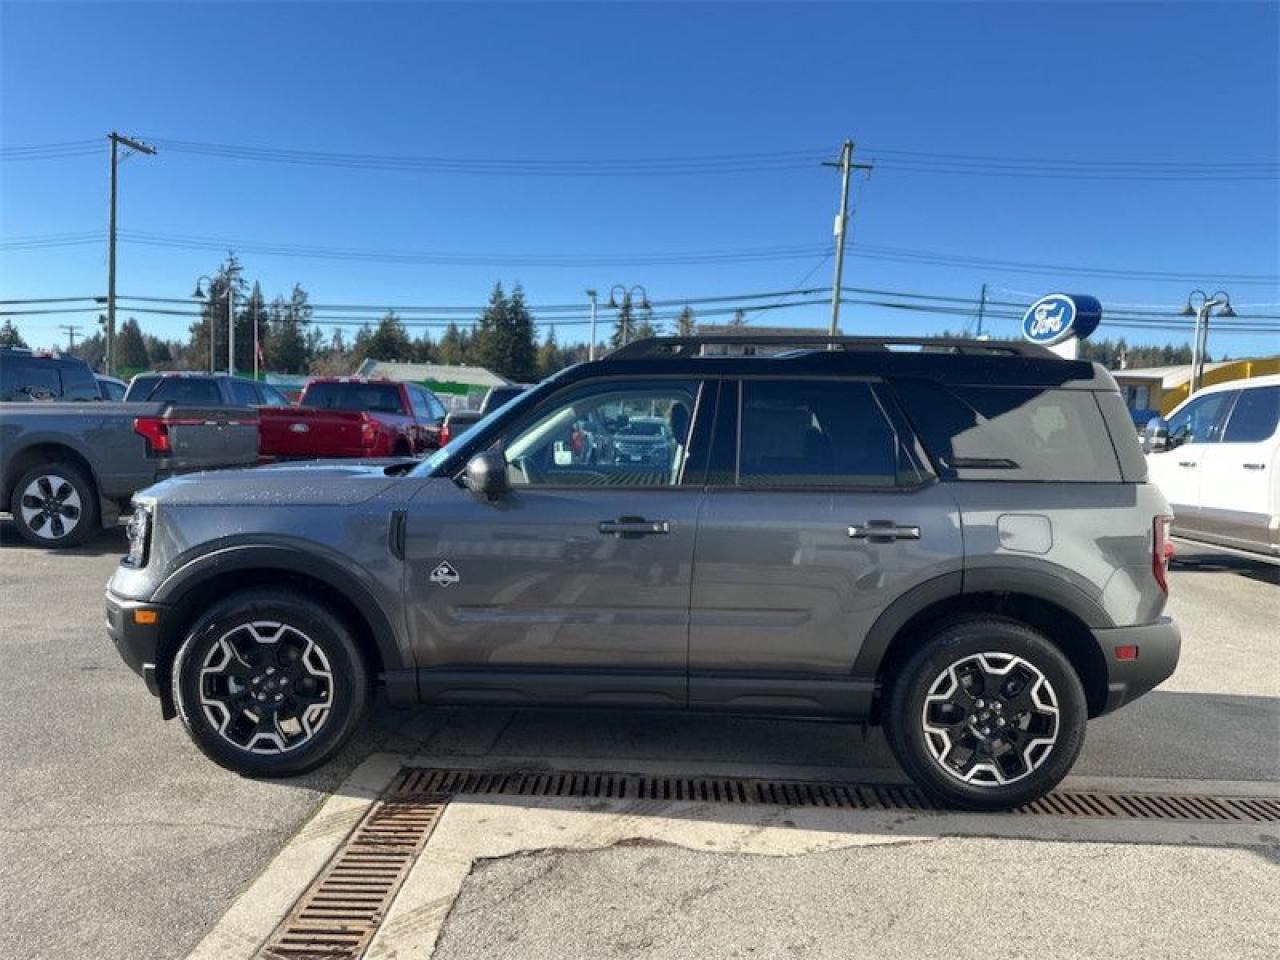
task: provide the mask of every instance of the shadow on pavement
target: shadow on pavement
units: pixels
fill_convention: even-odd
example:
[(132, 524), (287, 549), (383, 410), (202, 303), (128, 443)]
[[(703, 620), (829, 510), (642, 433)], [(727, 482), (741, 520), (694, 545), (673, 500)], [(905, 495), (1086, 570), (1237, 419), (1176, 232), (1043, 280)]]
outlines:
[(1213, 553), (1209, 548), (1187, 548), (1185, 553), (1180, 551), (1171, 562), (1171, 569), (1177, 572), (1206, 573), (1233, 573), (1258, 582), (1276, 585), (1280, 585), (1280, 566), (1230, 554)]

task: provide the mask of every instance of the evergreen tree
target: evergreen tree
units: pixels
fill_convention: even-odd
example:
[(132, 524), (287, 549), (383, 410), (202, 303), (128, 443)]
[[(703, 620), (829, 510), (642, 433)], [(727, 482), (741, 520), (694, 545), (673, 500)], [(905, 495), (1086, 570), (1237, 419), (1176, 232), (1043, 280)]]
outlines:
[(267, 310), (267, 335), (265, 347), (265, 367), (276, 372), (299, 374), (307, 372), (310, 367), (310, 362), (322, 339), (320, 332), (311, 328), (311, 311), (306, 292), (300, 285), (295, 284), (288, 301), (278, 295)]
[(353, 360), (357, 365), (367, 359), (388, 361), (411, 362), (414, 354), (413, 345), (402, 323), (393, 311), (389, 311), (379, 322), (376, 328), (362, 327), (356, 338)]
[[(206, 298), (201, 308), (201, 317), (190, 326), (190, 348), (192, 365), (201, 369), (207, 369), (212, 355), (214, 369), (225, 369), (227, 358), (227, 291), (230, 287), (238, 300), (245, 295), (246, 283), (243, 277), (243, 267), (234, 253), (229, 253), (226, 259), (213, 276), (213, 283), (204, 290)], [(212, 345), (209, 339), (212, 328)]]
[(737, 328), (745, 327), (747, 323), (747, 317), (744, 309), (740, 308), (735, 310), (730, 322), (730, 326)]
[(19, 332), (11, 319), (5, 319), (4, 323), (0, 327), (0, 346), (26, 348), (28, 345)]
[(610, 340), (610, 345), (615, 349), (634, 339), (634, 312), (630, 296), (626, 295), (618, 308), (613, 331)]
[(105, 334), (99, 330), (92, 335), (84, 338), (76, 345), (72, 353), (84, 360), (89, 367), (94, 370), (100, 370), (104, 367), (106, 349)]
[(168, 369), (172, 368), (174, 358), (171, 344), (167, 341), (149, 334), (144, 336), (146, 350), (152, 365), (159, 369)]
[(431, 338), (429, 330), (424, 330), (421, 336), (415, 339), (412, 344), (414, 361), (418, 363), (431, 363), (435, 361), (435, 346)]
[(456, 323), (451, 322), (436, 347), (436, 356), (439, 363), (447, 365), (461, 365), (467, 363), (471, 348), (470, 337), (458, 327)]
[(693, 309), (687, 305), (681, 309), (676, 318), (676, 336), (687, 337), (696, 335), (696, 328), (695, 315)]
[(537, 371), (539, 379), (547, 377), (566, 366), (564, 355), (558, 345), (554, 325), (552, 325), (538, 351), (537, 364)]
[(636, 312), (634, 331), (631, 339), (634, 340), (651, 338), (661, 335), (661, 324), (654, 320), (652, 307), (645, 303)]
[(121, 326), (116, 335), (114, 358), (114, 365), (118, 370), (132, 374), (149, 369), (150, 360), (142, 333), (136, 319), (130, 317)]
[(537, 377), (537, 348), (535, 344), (535, 323), (525, 301), (522, 288), (518, 284), (509, 298), (505, 295), (500, 283), (496, 283), (490, 297), (488, 305), (479, 319), (473, 339), (471, 352), (475, 362), (500, 375), (518, 382), (526, 382)]

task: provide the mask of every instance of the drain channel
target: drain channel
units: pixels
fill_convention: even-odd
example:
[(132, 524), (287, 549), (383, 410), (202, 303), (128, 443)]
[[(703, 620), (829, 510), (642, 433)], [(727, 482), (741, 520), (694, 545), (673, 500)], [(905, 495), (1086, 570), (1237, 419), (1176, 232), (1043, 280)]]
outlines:
[[(257, 960), (356, 960), (363, 955), (401, 886), (430, 837), (449, 800), (457, 795), (545, 797), (618, 800), (652, 800), (864, 810), (943, 811), (915, 786), (732, 777), (671, 776), (623, 773), (515, 771), (404, 767), (257, 954)], [(1126, 792), (1057, 791), (1015, 810), (1012, 814), (1074, 818), (1213, 823), (1280, 823), (1280, 797), (1243, 797)]]
[[(933, 811), (943, 809), (914, 786), (731, 777), (670, 776), (616, 773), (515, 771), (499, 772), (469, 769), (403, 768), (391, 789), (390, 797), (402, 792), (444, 795), (477, 795), (656, 800), (868, 810)], [(1166, 820), (1183, 822), (1280, 823), (1280, 798), (1087, 791), (1056, 791), (1015, 810), (1014, 814), (1100, 819)]]
[(258, 953), (258, 960), (353, 960), (362, 956), (414, 862), (429, 838), (448, 800), (439, 794), (401, 790), (374, 805)]

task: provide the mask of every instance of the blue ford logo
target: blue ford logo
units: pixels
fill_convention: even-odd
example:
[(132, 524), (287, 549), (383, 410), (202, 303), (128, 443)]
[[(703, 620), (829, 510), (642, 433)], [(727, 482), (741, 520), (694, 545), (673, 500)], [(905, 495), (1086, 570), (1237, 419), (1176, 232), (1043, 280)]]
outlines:
[(1040, 298), (1027, 309), (1022, 321), (1022, 333), (1026, 340), (1044, 346), (1053, 346), (1073, 337), (1081, 339), (1087, 338), (1096, 328), (1101, 319), (1101, 305), (1097, 299), (1089, 296), (1055, 293)]

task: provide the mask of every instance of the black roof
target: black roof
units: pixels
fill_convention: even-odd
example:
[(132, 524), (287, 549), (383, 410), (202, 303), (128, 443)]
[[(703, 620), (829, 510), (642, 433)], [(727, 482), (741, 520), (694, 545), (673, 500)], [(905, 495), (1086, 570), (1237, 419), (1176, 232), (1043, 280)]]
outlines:
[[(1013, 341), (986, 341), (940, 338), (793, 337), (769, 335), (759, 336), (733, 334), (723, 336), (651, 338), (632, 342), (598, 360), (571, 368), (562, 379), (574, 379), (618, 373), (754, 375), (868, 376), (898, 378), (923, 378), (946, 383), (978, 385), (1077, 386), (1096, 389), (1114, 389), (1114, 382), (1104, 369), (1088, 361), (1064, 360), (1041, 346)], [(706, 344), (797, 346), (794, 350), (757, 356), (700, 354)]]

